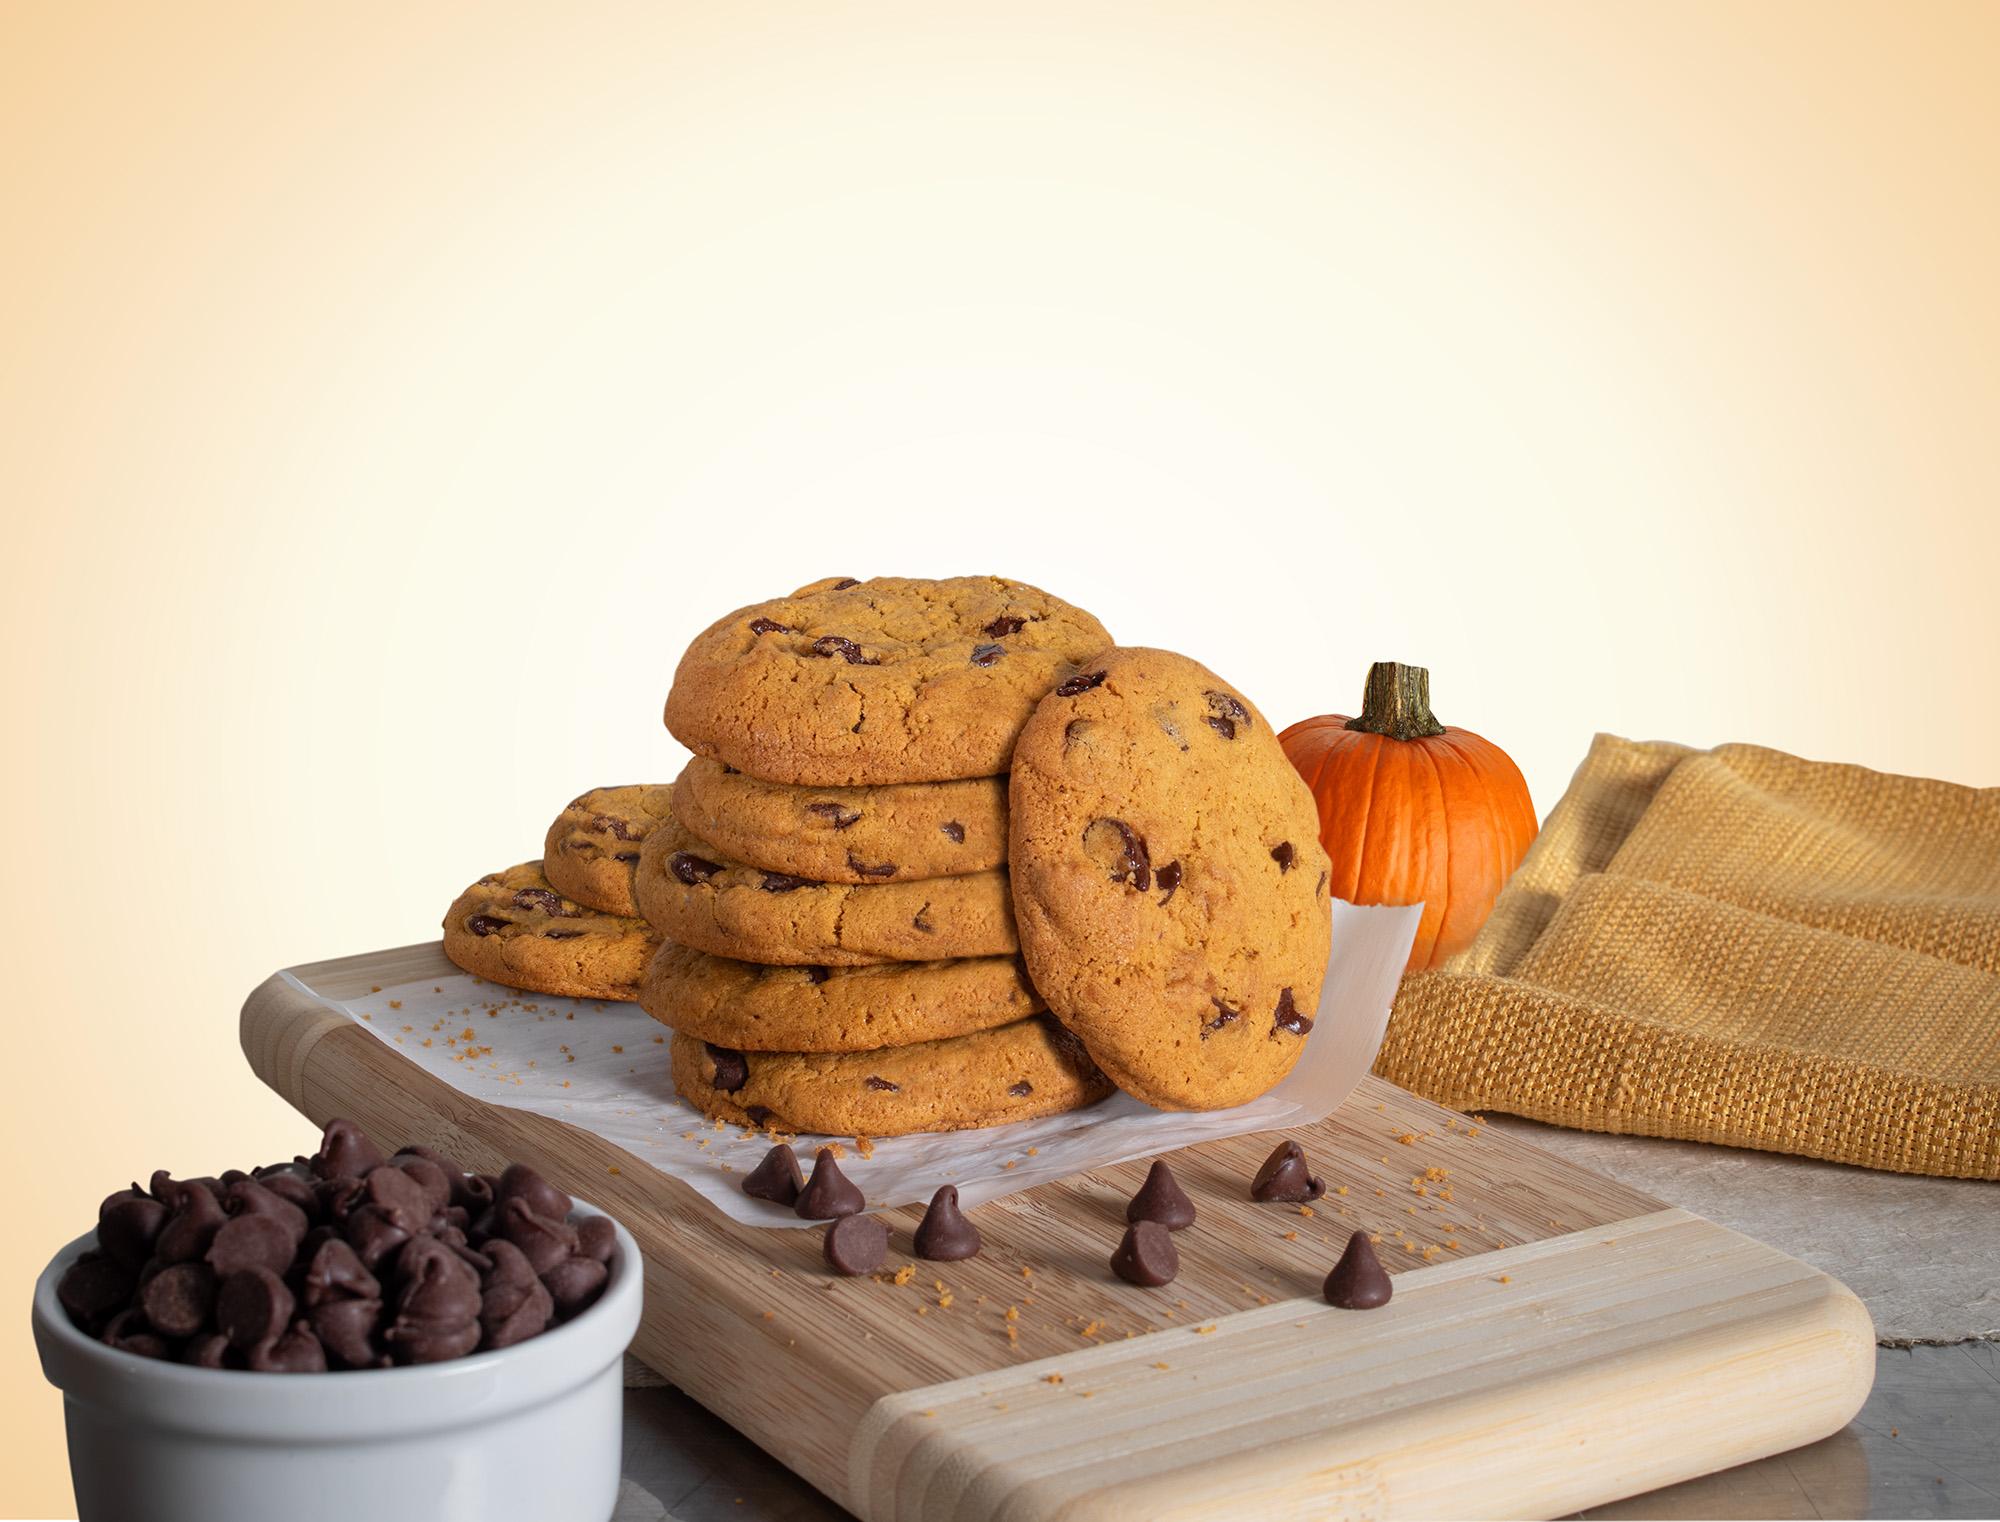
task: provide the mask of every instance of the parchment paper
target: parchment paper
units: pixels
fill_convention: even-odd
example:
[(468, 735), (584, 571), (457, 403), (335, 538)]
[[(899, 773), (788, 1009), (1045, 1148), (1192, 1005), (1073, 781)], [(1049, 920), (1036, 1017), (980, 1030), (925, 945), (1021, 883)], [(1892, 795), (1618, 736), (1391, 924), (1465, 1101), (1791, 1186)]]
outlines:
[[(345, 1002), (326, 997), (288, 971), (281, 974), (297, 988), (348, 1017), (450, 1086), (485, 1102), (549, 1116), (589, 1131), (687, 1183), (730, 1219), (763, 1228), (811, 1225), (784, 1208), (743, 1195), (739, 1182), (770, 1146), (762, 1135), (711, 1121), (680, 1100), (672, 1087), (663, 1027), (632, 1005), (567, 1000), (507, 989), (460, 974), (403, 985)], [(864, 1155), (854, 1138), (844, 1138), (841, 1165), (877, 1209), (927, 1201), (939, 1184), (956, 1183), (965, 1204), (976, 1204), (1077, 1172), (1225, 1136), (1306, 1125), (1335, 1110), (1365, 1075), (1379, 1047), (1422, 906), (1365, 908), (1334, 902), (1332, 952), (1313, 1031), (1293, 1072), (1268, 1095), (1233, 1109), (1200, 1113), (1160, 1112), (1120, 1093), (1084, 1111), (996, 1128), (874, 1140)], [(826, 1139), (807, 1136), (797, 1143), (804, 1157)]]

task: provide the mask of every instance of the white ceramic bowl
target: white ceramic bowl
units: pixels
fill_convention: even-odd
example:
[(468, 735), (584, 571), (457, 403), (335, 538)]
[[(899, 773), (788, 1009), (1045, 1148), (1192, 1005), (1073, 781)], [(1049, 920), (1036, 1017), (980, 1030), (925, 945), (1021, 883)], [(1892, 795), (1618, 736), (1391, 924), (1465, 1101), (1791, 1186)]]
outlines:
[[(515, 1346), (445, 1362), (375, 1371), (279, 1374), (204, 1369), (140, 1357), (107, 1347), (73, 1327), (55, 1296), (60, 1275), (96, 1241), (94, 1231), (59, 1252), (36, 1282), (32, 1322), (45, 1376), (64, 1393), (69, 1455), (81, 1522), (591, 1522), (612, 1515), (621, 1474), (622, 1354), (637, 1328), (642, 1300), (642, 1262), (634, 1240), (615, 1220), (617, 1246), (600, 1300), (574, 1320)], [(603, 1213), (578, 1201), (579, 1216)]]

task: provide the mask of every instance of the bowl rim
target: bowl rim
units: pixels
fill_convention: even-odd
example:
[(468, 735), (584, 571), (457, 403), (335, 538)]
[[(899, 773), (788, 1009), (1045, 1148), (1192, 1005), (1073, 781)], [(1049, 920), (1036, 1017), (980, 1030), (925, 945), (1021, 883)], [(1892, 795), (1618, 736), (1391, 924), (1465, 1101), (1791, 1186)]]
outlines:
[(331, 1370), (324, 1376), (206, 1368), (144, 1357), (110, 1347), (74, 1326), (56, 1296), (56, 1282), (77, 1257), (98, 1245), (95, 1228), (61, 1247), (36, 1280), (31, 1319), (45, 1377), (70, 1400), (95, 1405), (155, 1427), (244, 1441), (333, 1442), (412, 1435), (508, 1414), (558, 1397), (619, 1360), (637, 1328), (643, 1297), (643, 1258), (629, 1231), (607, 1211), (576, 1199), (572, 1215), (604, 1216), (612, 1222), (616, 1242), (605, 1289), (596, 1302), (574, 1319), (513, 1346), (440, 1362), (372, 1370)]

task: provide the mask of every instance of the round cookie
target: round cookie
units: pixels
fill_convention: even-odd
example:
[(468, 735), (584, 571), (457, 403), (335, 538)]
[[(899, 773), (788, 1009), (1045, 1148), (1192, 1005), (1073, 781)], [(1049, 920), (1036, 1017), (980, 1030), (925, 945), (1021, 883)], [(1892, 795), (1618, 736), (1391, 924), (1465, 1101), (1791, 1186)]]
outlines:
[(1025, 583), (982, 576), (944, 579), (830, 578), (728, 615), (696, 637), (679, 664), (665, 708), (666, 727), (689, 749), (769, 781), (808, 786), (880, 785), (986, 777), (1006, 772), (1016, 735), (1039, 699), (1112, 640), (1095, 617)]
[(642, 843), (659, 820), (668, 816), (671, 787), (665, 783), (603, 787), (588, 791), (567, 805), (547, 832), (543, 865), (549, 882), (557, 892), (585, 906), (612, 914), (636, 916), (639, 912), (631, 889)]
[(601, 914), (555, 893), (536, 860), (482, 878), (460, 895), (445, 915), (443, 945), (447, 957), (465, 971), (503, 985), (564, 997), (630, 1001), (637, 998), (639, 981), (660, 940), (643, 919)]
[(992, 1126), (1070, 1111), (1104, 1098), (1112, 1089), (1073, 1038), (1047, 1017), (1034, 1017), (980, 1033), (871, 1052), (827, 1054), (741, 1052), (707, 1044), (678, 1032), (671, 1042), (672, 1073), (677, 1091), (704, 1114), (729, 1121), (802, 1133), (877, 1137)]
[(654, 829), (643, 847), (634, 890), (642, 913), (668, 939), (715, 955), (766, 964), (839, 966), (1014, 954), (1018, 950), (1006, 872), (992, 871), (951, 878), (866, 885), (828, 884), (753, 868), (731, 860), (670, 819)]
[(1161, 1108), (1203, 1110), (1238, 1105), (1267, 1091), (1291, 1069), (1311, 1028), (1330, 945), (1329, 862), (1319, 843), (1315, 802), (1261, 714), (1239, 693), (1197, 663), (1172, 653), (1136, 648), (1109, 650), (1043, 700), (1020, 738), (1010, 785), (1010, 860), (1021, 939), (1030, 975), (1051, 1008), (1119, 1087)]
[(695, 1039), (738, 1050), (809, 1052), (863, 1051), (947, 1038), (1008, 1024), (1045, 1008), (1015, 957), (986, 957), (918, 963), (885, 963), (845, 968), (768, 966), (708, 955), (668, 941), (654, 956), (639, 991), (639, 1005), (657, 1020)]
[(689, 830), (731, 856), (759, 868), (826, 882), (870, 883), (893, 879), (925, 879), (986, 871), (1005, 865), (1007, 840), (1005, 776), (942, 782), (847, 788), (805, 788), (762, 781), (712, 758), (697, 757), (685, 768), (673, 789), (673, 813)]

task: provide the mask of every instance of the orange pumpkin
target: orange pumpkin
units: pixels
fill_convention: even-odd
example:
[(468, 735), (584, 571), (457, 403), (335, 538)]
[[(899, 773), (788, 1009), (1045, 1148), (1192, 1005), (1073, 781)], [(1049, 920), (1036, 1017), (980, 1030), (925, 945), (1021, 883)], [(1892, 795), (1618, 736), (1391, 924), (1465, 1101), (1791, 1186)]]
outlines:
[(1370, 669), (1360, 716), (1327, 715), (1302, 720), (1281, 732), (1281, 744), (1316, 796), (1322, 843), (1332, 859), (1332, 895), (1359, 904), (1425, 904), (1408, 970), (1431, 968), (1466, 947), (1488, 916), (1501, 887), (1518, 866), (1538, 830), (1528, 786), (1516, 764), (1499, 747), (1469, 731), (1440, 724), (1431, 713), (1426, 669), (1379, 662)]

